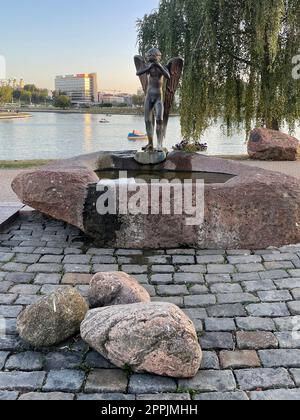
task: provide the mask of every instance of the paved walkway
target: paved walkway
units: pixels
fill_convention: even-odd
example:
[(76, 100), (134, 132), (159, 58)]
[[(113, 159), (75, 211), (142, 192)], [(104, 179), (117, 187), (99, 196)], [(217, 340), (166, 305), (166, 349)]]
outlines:
[[(48, 220), (36, 213), (25, 213), (0, 235), (0, 316), (5, 317), (7, 336), (0, 338), (0, 399), (44, 399), (153, 400), (157, 399), (174, 400), (215, 400), (219, 399), (238, 400), (300, 399), (300, 334), (296, 333), (300, 326), (300, 246), (260, 251), (227, 251), (165, 250), (146, 252), (127, 250), (99, 249), (85, 243), (75, 229), (58, 222)], [(78, 337), (56, 347), (42, 350), (32, 349), (19, 340), (15, 331), (16, 318), (26, 305), (34, 302), (62, 285), (73, 285), (85, 296), (92, 272), (121, 270), (134, 275), (149, 291), (153, 300), (173, 302), (181, 307), (194, 321), (204, 353), (203, 367), (194, 380), (176, 380), (148, 375), (130, 375), (124, 371), (117, 369), (92, 350)]]
[(14, 178), (20, 173), (25, 172), (25, 170), (0, 170), (0, 203), (3, 202), (7, 202), (11, 203), (15, 202), (19, 202), (19, 200), (11, 188), (11, 184)]

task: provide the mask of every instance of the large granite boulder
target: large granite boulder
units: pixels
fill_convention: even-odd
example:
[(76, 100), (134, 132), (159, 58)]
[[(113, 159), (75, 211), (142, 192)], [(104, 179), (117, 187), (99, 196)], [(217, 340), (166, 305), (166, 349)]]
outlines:
[(73, 287), (65, 287), (47, 296), (36, 303), (26, 308), (19, 316), (17, 320), (17, 331), (22, 339), (34, 347), (46, 347), (58, 344), (71, 337), (79, 331), (80, 325), (88, 310), (88, 305), (84, 298)]
[(81, 326), (81, 336), (90, 346), (115, 365), (121, 368), (129, 367), (135, 372), (148, 373), (177, 378), (190, 378), (196, 375), (201, 365), (202, 353), (193, 323), (181, 310), (174, 305), (167, 303), (141, 303), (137, 304), (107, 307), (89, 311)]
[(300, 150), (300, 142), (295, 138), (283, 133), (278, 131), (261, 128), (257, 128), (251, 132), (250, 137), (248, 144), (248, 153), (251, 159), (261, 160), (282, 161), (294, 161), (297, 159), (297, 155)]
[(91, 308), (95, 308), (107, 306), (131, 304), (145, 302), (150, 302), (151, 300), (150, 296), (146, 289), (141, 286), (136, 279), (123, 272), (109, 272), (105, 273), (99, 273), (94, 276), (91, 281), (88, 296), (89, 303)]

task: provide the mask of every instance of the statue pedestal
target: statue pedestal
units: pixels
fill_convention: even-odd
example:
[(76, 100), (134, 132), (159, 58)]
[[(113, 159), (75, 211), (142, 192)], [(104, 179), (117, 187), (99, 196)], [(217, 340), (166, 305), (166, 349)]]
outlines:
[(134, 158), (137, 163), (144, 165), (155, 165), (161, 163), (165, 161), (167, 157), (167, 152), (165, 151), (146, 151), (140, 150), (135, 154)]

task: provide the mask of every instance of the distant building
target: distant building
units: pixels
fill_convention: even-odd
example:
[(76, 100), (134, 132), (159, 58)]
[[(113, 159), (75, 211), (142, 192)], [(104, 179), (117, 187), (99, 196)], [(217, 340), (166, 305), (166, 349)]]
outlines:
[(84, 73), (84, 74), (57, 76), (55, 80), (55, 90), (58, 92), (62, 92), (69, 96), (72, 103), (77, 104), (89, 104), (97, 102), (98, 98), (98, 88), (97, 73), (93, 73), (89, 74)]
[(0, 81), (0, 87), (7, 86), (8, 86), (14, 89), (15, 90), (21, 90), (23, 89), (25, 84), (23, 79), (18, 80), (15, 78), (9, 78), (11, 79), (1, 80)]
[(119, 105), (123, 105), (132, 106), (132, 95), (125, 93), (117, 93), (99, 92), (98, 97), (98, 102), (101, 104), (109, 104), (117, 106)]

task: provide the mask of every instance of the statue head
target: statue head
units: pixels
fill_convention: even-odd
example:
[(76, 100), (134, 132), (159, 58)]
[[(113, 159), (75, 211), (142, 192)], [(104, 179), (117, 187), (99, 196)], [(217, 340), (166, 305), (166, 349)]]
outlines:
[(146, 57), (148, 61), (148, 62), (152, 63), (159, 62), (161, 61), (162, 55), (159, 49), (156, 48), (152, 48), (147, 52)]

